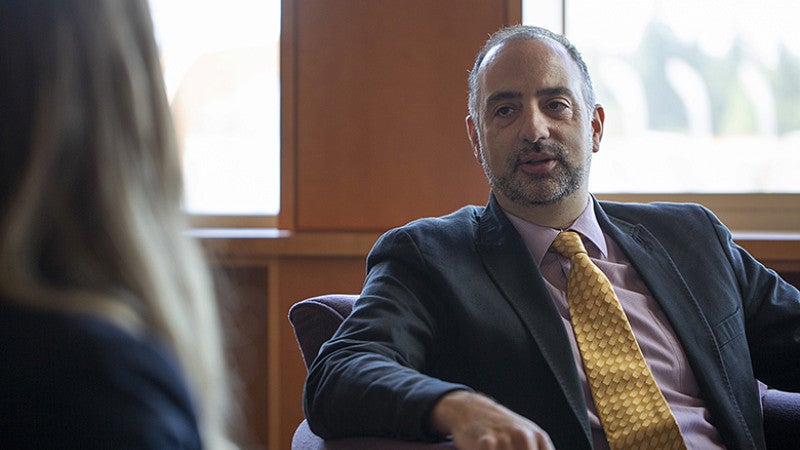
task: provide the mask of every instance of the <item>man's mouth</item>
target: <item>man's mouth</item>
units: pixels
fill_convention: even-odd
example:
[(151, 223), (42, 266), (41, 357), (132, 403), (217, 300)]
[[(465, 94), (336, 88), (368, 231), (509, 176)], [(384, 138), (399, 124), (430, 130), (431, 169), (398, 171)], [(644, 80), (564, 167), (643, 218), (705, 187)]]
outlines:
[(552, 170), (558, 162), (557, 158), (547, 155), (538, 154), (524, 159), (518, 163), (518, 167), (525, 172), (529, 174), (539, 175), (544, 174)]

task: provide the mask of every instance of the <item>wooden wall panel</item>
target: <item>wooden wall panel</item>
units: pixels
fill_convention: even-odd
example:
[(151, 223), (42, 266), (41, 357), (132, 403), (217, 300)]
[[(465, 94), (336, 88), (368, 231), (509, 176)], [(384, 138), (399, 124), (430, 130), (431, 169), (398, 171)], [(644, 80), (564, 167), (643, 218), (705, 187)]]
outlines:
[(215, 264), (215, 269), (220, 311), (226, 339), (226, 352), (230, 367), (235, 413), (242, 420), (236, 420), (236, 427), (233, 431), (237, 441), (243, 448), (254, 449), (264, 449), (267, 441), (267, 420), (270, 402), (269, 392), (266, 376), (269, 367), (268, 328), (268, 279), (266, 266), (232, 266)]
[(244, 450), (290, 449), (294, 431), (303, 418), (301, 403), (306, 370), (288, 318), (289, 308), (296, 302), (309, 297), (330, 293), (360, 293), (365, 274), (366, 255), (379, 235), (372, 233), (311, 233), (299, 234), (269, 230), (193, 230), (193, 236), (198, 238), (215, 270), (231, 372), (235, 375), (236, 404), (241, 415), (235, 435)]
[(309, 297), (330, 293), (360, 293), (364, 278), (365, 264), (364, 257), (346, 257), (344, 258), (292, 258), (282, 259), (277, 266), (277, 273), (278, 287), (276, 300), (280, 305), (276, 310), (276, 317), (269, 323), (276, 323), (279, 331), (277, 342), (270, 346), (276, 354), (271, 356), (270, 381), (270, 426), (269, 449), (289, 449), (295, 429), (304, 418), (302, 410), (302, 393), (306, 372), (299, 349), (287, 317), (289, 308), (296, 302)]
[(469, 203), (485, 204), (489, 190), (480, 165), (474, 160), (465, 129), (467, 75), (477, 51), (490, 33), (509, 22), (507, 0), (340, 0), (336, 1), (296, 0), (289, 14), (294, 20), (292, 64), (294, 105), (292, 145), (293, 158), (284, 159), (295, 166), (283, 168), (292, 184), (281, 188), (293, 190), (292, 203), (281, 213), (295, 215), (280, 221), (299, 231), (345, 230), (350, 231), (384, 230), (418, 217), (443, 214)]
[(355, 256), (274, 256), (261, 261), (245, 264), (215, 264), (222, 318), (226, 336), (226, 350), (232, 376), (236, 414), (234, 436), (242, 448), (253, 450), (278, 449), (289, 449), (294, 431), (303, 418), (302, 405), (302, 393), (306, 370), (288, 318), (288, 309), (296, 302), (309, 297), (330, 293), (359, 293), (363, 283), (365, 267), (365, 254)]

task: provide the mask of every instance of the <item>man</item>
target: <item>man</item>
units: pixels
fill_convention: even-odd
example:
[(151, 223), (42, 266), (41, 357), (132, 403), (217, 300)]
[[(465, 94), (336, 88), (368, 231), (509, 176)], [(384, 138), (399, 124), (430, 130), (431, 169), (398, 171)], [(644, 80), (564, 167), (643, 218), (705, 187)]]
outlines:
[(483, 166), (493, 190), (487, 207), (467, 207), (441, 218), (419, 220), (383, 235), (368, 257), (368, 274), (359, 302), (333, 339), (325, 345), (309, 371), (304, 406), (312, 430), (324, 437), (380, 435), (409, 439), (439, 439), (449, 435), (459, 449), (571, 449), (610, 448), (589, 384), (586, 367), (575, 339), (566, 290), (571, 261), (550, 248), (561, 230), (578, 231), (591, 259), (609, 278), (659, 390), (680, 430), (678, 435), (688, 448), (764, 448), (759, 380), (783, 390), (800, 391), (800, 293), (731, 242), (730, 232), (708, 211), (696, 205), (656, 204), (620, 204), (596, 201), (587, 191), (591, 157), (600, 149), (605, 111), (595, 101), (589, 74), (577, 51), (562, 37), (539, 28), (518, 26), (496, 32), (479, 54), (470, 77), (468, 132), (477, 159)]

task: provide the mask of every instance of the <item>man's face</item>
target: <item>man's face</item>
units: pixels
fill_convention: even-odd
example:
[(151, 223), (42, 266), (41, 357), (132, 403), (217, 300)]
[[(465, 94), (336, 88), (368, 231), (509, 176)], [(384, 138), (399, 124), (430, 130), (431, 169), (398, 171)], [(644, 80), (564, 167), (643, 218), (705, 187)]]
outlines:
[(476, 157), (483, 166), (500, 204), (514, 203), (518, 206), (554, 204), (570, 196), (588, 196), (588, 178), (592, 153), (598, 151), (602, 132), (603, 112), (601, 107), (589, 110), (583, 95), (581, 72), (562, 45), (553, 42), (528, 39), (514, 39), (491, 49), (482, 63), (478, 78), (478, 96), (477, 117), (467, 117), (468, 129)]

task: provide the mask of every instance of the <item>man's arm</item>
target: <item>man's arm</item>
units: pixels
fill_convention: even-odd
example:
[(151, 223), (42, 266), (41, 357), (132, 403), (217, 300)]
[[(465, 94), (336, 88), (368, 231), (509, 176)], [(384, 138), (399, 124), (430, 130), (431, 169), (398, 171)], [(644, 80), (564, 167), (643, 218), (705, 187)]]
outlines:
[(304, 409), (312, 431), (325, 438), (360, 436), (385, 436), (413, 440), (435, 440), (443, 437), (432, 432), (428, 423), (429, 414), (438, 399), (451, 390), (470, 388), (457, 383), (451, 383), (428, 375), (423, 371), (431, 362), (433, 350), (439, 341), (438, 328), (441, 320), (431, 310), (432, 299), (436, 299), (424, 259), (414, 241), (403, 231), (392, 231), (383, 236), (376, 244), (368, 259), (368, 273), (364, 290), (352, 313), (340, 327), (333, 339), (324, 345), (310, 367), (304, 394)]
[[(385, 436), (414, 440), (436, 440), (451, 435), (461, 448), (469, 449), (490, 441), (496, 445), (488, 448), (552, 448), (539, 444), (550, 441), (540, 427), (497, 402), (470, 392), (487, 386), (468, 382), (482, 376), (467, 373), (475, 368), (467, 365), (473, 351), (484, 351), (485, 347), (470, 345), (456, 329), (465, 328), (480, 333), (480, 322), (489, 318), (478, 316), (458, 317), (463, 309), (456, 297), (482, 294), (463, 287), (474, 284), (473, 273), (464, 268), (473, 256), (447, 245), (463, 237), (450, 227), (446, 231), (447, 243), (439, 242), (436, 228), (410, 234), (402, 229), (389, 232), (379, 240), (368, 258), (368, 273), (364, 289), (352, 313), (339, 329), (333, 339), (324, 345), (310, 368), (304, 395), (304, 408), (312, 431), (325, 438), (360, 436)], [(442, 273), (442, 269), (452, 270), (447, 260), (458, 261), (460, 274)], [(454, 346), (466, 345), (467, 351), (452, 362)], [(485, 369), (499, 366), (499, 358), (475, 358), (492, 361)], [(476, 262), (474, 266), (475, 276), (484, 268)], [(499, 447), (517, 442), (515, 447)]]
[(733, 242), (730, 231), (710, 213), (707, 212), (732, 265), (736, 270), (742, 293), (748, 340), (754, 370), (756, 377), (771, 387), (800, 393), (800, 338), (800, 291), (794, 286), (784, 280), (772, 270), (765, 267), (751, 256), (748, 252)]

